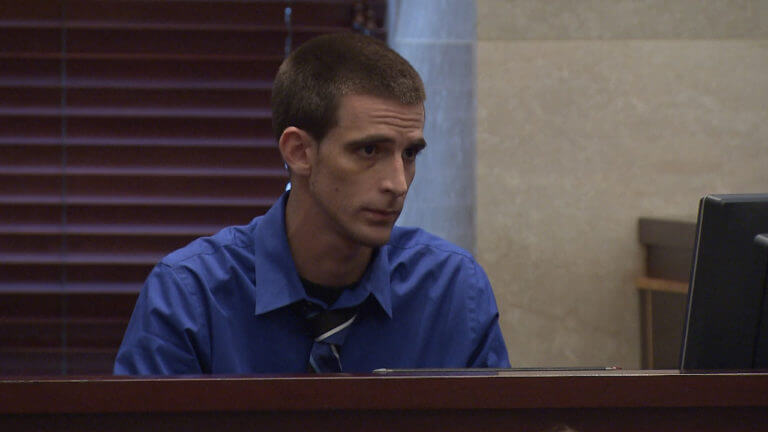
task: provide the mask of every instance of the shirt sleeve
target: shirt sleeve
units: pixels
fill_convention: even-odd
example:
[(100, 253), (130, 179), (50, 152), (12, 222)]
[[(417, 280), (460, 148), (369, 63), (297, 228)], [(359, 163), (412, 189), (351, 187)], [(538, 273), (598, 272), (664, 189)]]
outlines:
[(207, 366), (202, 353), (207, 352), (207, 327), (199, 322), (204, 315), (201, 311), (198, 295), (185, 286), (171, 267), (161, 263), (154, 268), (148, 277), (139, 296), (114, 364), (114, 375), (154, 375), (197, 374), (204, 373)]
[(475, 368), (509, 368), (510, 364), (507, 349), (498, 323), (499, 315), (494, 295), (489, 280), (480, 265), (473, 261), (475, 277), (474, 279), (475, 285), (470, 298), (473, 302), (473, 333), (477, 341), (475, 349), (467, 366)]

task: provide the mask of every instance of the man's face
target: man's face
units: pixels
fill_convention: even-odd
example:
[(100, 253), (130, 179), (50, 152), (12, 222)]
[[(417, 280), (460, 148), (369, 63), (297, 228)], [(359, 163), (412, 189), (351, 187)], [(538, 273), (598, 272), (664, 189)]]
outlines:
[(309, 179), (310, 196), (317, 206), (321, 223), (347, 241), (371, 247), (376, 247), (385, 244), (389, 239), (392, 228), (402, 209), (407, 192), (415, 174), (415, 157), (426, 145), (423, 136), (424, 110), (422, 105), (403, 105), (397, 102), (371, 96), (357, 95), (342, 96), (337, 117), (338, 123), (315, 148)]

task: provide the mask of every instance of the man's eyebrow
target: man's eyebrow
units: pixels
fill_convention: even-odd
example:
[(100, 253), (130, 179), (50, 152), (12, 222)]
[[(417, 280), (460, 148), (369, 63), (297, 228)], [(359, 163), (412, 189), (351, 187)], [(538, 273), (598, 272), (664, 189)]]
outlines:
[(425, 148), (426, 148), (427, 144), (426, 140), (424, 138), (420, 138), (410, 143), (412, 144), (409, 145), (417, 147), (421, 150)]
[(367, 145), (394, 141), (392, 138), (385, 135), (380, 135), (376, 134), (367, 136), (347, 142), (346, 146), (352, 147), (363, 146)]
[[(386, 135), (374, 134), (350, 141), (348, 141), (344, 146), (353, 147), (362, 146), (381, 143), (391, 143), (395, 140)], [(409, 143), (409, 146), (415, 146), (421, 149), (425, 148), (427, 144), (424, 138), (419, 138)]]

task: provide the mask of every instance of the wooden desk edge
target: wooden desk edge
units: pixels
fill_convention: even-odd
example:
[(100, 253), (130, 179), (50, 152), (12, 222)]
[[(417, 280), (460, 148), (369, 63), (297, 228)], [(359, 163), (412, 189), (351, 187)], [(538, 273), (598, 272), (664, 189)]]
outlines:
[(363, 375), (242, 377), (164, 378), (160, 379), (111, 377), (100, 379), (25, 379), (0, 381), (0, 414), (48, 414), (166, 412), (212, 412), (307, 411), (330, 410), (473, 410), (530, 408), (681, 407), (768, 407), (768, 373), (681, 374), (676, 371), (613, 371), (597, 373), (513, 373), (496, 376), (442, 376), (416, 377)]

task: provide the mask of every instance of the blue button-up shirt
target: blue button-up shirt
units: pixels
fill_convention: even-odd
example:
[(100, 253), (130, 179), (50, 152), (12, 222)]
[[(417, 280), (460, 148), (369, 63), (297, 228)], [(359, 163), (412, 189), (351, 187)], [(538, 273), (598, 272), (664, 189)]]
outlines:
[[(265, 215), (255, 218), (249, 225), (226, 228), (212, 236), (199, 239), (165, 257), (151, 272), (140, 294), (113, 368), (116, 374), (200, 374), (305, 373), (313, 339), (305, 325), (303, 317), (290, 305), (308, 298), (296, 270), (285, 232), (285, 194)], [(359, 306), (359, 312), (339, 352), (344, 372), (369, 372), (378, 368), (509, 367), (507, 352), (498, 323), (497, 307), (487, 276), (469, 253), (420, 229), (395, 227), (388, 243), (377, 250), (364, 276), (356, 286), (343, 292), (331, 309)]]

